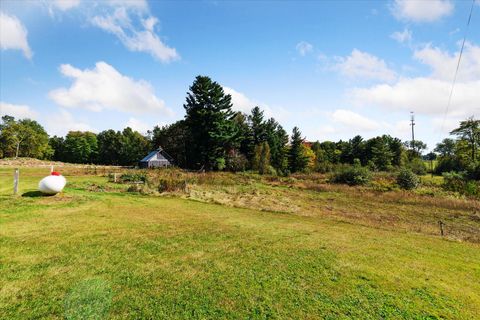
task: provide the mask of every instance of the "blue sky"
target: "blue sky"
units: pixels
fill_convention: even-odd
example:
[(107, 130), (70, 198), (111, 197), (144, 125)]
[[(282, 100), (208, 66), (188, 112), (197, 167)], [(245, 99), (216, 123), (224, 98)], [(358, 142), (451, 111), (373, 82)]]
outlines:
[(274, 116), (289, 132), (296, 124), (309, 140), (330, 140), (347, 139), (357, 134), (367, 137), (385, 133), (409, 140), (409, 111), (416, 111), (416, 136), (432, 147), (463, 119), (472, 115), (480, 117), (480, 5), (475, 5), (449, 113), (445, 113), (452, 80), (472, 1), (429, 0), (410, 1), (141, 1), (106, 0), (12, 1), (1, 2), (0, 31), (0, 113), (33, 118), (42, 123), (50, 134), (63, 135), (70, 130), (91, 130), (97, 132), (108, 128), (121, 129), (128, 125), (141, 132), (183, 118), (185, 94), (197, 74), (208, 75), (221, 84), (232, 96), (235, 109), (247, 111), (257, 104), (263, 108), (267, 116)]

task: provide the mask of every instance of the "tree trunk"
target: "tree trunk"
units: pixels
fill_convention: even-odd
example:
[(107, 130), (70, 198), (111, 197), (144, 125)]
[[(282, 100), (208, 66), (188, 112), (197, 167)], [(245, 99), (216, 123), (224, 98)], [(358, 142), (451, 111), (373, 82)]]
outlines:
[(19, 147), (21, 142), (20, 140), (17, 144), (16, 152), (15, 159), (19, 158), (18, 157), (19, 151)]

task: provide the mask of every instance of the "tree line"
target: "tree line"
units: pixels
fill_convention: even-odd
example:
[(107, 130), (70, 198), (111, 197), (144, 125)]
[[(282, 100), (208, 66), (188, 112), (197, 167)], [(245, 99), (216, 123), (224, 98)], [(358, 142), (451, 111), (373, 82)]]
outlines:
[(349, 164), (364, 166), (373, 170), (386, 171), (401, 167), (407, 167), (420, 174), (425, 173), (424, 159), (434, 160), (438, 154), (437, 172), (460, 171), (477, 162), (477, 155), (480, 144), (480, 121), (471, 118), (461, 122), (459, 127), (451, 132), (457, 139), (445, 139), (437, 145), (433, 153), (421, 156), (427, 145), (420, 141), (403, 142), (398, 138), (384, 135), (365, 140), (358, 135), (347, 141), (306, 142), (298, 127), (294, 127), (290, 136), (274, 118), (267, 119), (260, 107), (254, 107), (249, 114), (233, 111), (231, 96), (225, 93), (221, 85), (206, 76), (197, 76), (187, 93), (184, 119), (162, 127), (156, 126), (144, 136), (128, 127), (121, 131), (106, 130), (96, 134), (91, 132), (71, 131), (64, 137), (50, 137), (38, 122), (28, 119), (15, 120), (12, 116), (4, 116), (0, 125), (0, 157), (30, 157), (75, 163), (88, 163), (131, 166), (136, 164), (150, 151), (160, 146), (174, 158), (176, 166), (194, 170), (223, 170), (236, 171), (253, 170), (261, 173), (284, 174), (306, 171), (329, 172), (339, 165)]

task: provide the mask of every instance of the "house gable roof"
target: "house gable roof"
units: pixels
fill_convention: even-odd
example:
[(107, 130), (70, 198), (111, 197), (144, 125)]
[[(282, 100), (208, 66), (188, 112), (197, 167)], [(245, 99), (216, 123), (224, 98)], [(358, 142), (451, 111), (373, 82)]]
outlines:
[(153, 160), (169, 160), (165, 157), (164, 157), (160, 151), (152, 151), (145, 157), (139, 162), (147, 162)]

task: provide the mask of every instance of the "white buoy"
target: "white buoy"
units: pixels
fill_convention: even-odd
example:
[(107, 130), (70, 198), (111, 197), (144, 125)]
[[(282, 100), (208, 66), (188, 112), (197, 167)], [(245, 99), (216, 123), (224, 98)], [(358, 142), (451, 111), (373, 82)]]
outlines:
[(62, 191), (66, 184), (66, 179), (60, 173), (53, 171), (50, 176), (48, 176), (42, 179), (39, 183), (38, 188), (42, 193), (52, 195), (56, 194)]

